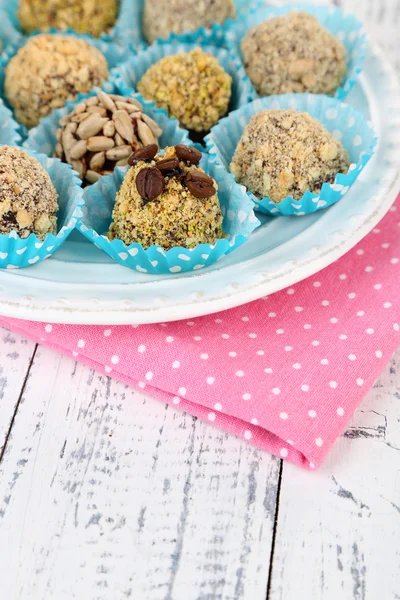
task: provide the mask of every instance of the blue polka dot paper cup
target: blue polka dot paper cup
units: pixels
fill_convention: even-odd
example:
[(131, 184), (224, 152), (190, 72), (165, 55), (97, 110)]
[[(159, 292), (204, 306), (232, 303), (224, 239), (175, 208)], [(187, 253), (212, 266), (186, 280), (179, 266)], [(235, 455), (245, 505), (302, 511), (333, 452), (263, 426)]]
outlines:
[[(119, 65), (124, 63), (131, 54), (131, 49), (113, 43), (109, 43), (102, 40), (85, 35), (77, 35), (73, 32), (67, 31), (62, 33), (62, 35), (70, 36), (85, 40), (99, 50), (103, 54), (107, 61), (110, 72)], [(19, 49), (25, 45), (28, 39), (21, 36), (18, 44), (10, 47), (8, 51), (4, 55), (0, 61), (0, 96), (8, 108), (13, 111), (12, 107), (8, 102), (5, 96), (5, 82), (6, 68), (9, 62), (17, 53)], [(19, 132), (23, 139), (27, 138), (29, 130), (24, 125), (19, 124)], [(110, 80), (103, 83), (103, 89), (111, 93), (115, 89), (113, 84)], [(58, 33), (55, 29), (48, 32), (51, 33)]]
[[(127, 44), (134, 45), (139, 47), (143, 47), (142, 36), (142, 14), (143, 8), (140, 10), (140, 3), (133, 0), (120, 0), (116, 24), (110, 30), (103, 33), (96, 39), (105, 43), (115, 42), (119, 44)], [(13, 37), (17, 36), (21, 37), (24, 36), (20, 26), (18, 15), (18, 11), (20, 0), (0, 0), (0, 8), (5, 14), (13, 30)], [(64, 33), (62, 30), (58, 33)]]
[(58, 194), (59, 209), (57, 213), (57, 234), (48, 234), (42, 241), (33, 233), (27, 238), (22, 240), (15, 230), (6, 235), (0, 235), (0, 268), (21, 268), (31, 266), (45, 260), (56, 252), (65, 241), (82, 217), (83, 193), (79, 180), (72, 168), (58, 160), (29, 150), (24, 150), (30, 155), (36, 158), (48, 173)]
[[(187, 53), (199, 47), (199, 44), (190, 44), (175, 42), (177, 43), (155, 43), (146, 50), (131, 58), (125, 63), (118, 68), (114, 69), (111, 75), (111, 79), (116, 85), (122, 95), (129, 95), (133, 90), (137, 91), (138, 84), (148, 69), (159, 61), (164, 57), (181, 53)], [(230, 105), (230, 110), (233, 110), (253, 100), (256, 96), (255, 91), (236, 53), (228, 51), (225, 49), (207, 45), (201, 45), (202, 50), (211, 54), (216, 57), (222, 67), (233, 78), (232, 95)]]
[(106, 235), (111, 224), (116, 195), (122, 183), (128, 168), (116, 168), (112, 176), (106, 176), (84, 191), (84, 205), (82, 221), (77, 224), (77, 228), (91, 241), (119, 264), (142, 273), (161, 274), (179, 273), (203, 269), (240, 247), (260, 224), (253, 211), (253, 205), (247, 196), (245, 188), (236, 184), (233, 177), (220, 165), (212, 161), (208, 155), (203, 155), (200, 165), (219, 185), (218, 194), (224, 219), (223, 228), (226, 238), (217, 240), (215, 244), (201, 244), (192, 249), (181, 247), (175, 247), (167, 251), (156, 245), (145, 250), (141, 244), (135, 243), (127, 246), (120, 240), (109, 241)]
[(341, 9), (331, 6), (318, 6), (300, 3), (276, 7), (259, 7), (238, 19), (229, 29), (226, 33), (226, 40), (227, 46), (237, 53), (244, 64), (244, 59), (241, 50), (241, 42), (248, 31), (265, 20), (286, 14), (294, 10), (307, 12), (312, 15), (329, 31), (342, 42), (347, 51), (347, 72), (341, 86), (334, 96), (339, 99), (344, 99), (348, 94), (356, 82), (364, 64), (367, 50), (367, 39), (361, 23), (352, 15), (346, 15)]
[(5, 106), (4, 102), (0, 98), (0, 145), (6, 145), (15, 146), (19, 145), (21, 141), (21, 137), (19, 133), (19, 125), (14, 119), (11, 111)]
[(228, 170), (237, 146), (248, 123), (253, 115), (268, 109), (292, 109), (308, 113), (319, 122), (341, 142), (349, 154), (351, 163), (350, 168), (347, 174), (338, 173), (333, 184), (324, 183), (319, 194), (307, 191), (299, 201), (290, 196), (276, 204), (269, 197), (261, 199), (248, 190), (248, 195), (253, 201), (257, 210), (265, 214), (277, 216), (302, 216), (330, 206), (339, 201), (354, 183), (359, 175), (373, 155), (377, 144), (376, 134), (364, 115), (350, 106), (330, 97), (311, 94), (287, 94), (279, 96), (272, 96), (255, 100), (250, 104), (232, 113), (213, 128), (205, 140), (208, 152)]
[[(59, 127), (59, 120), (71, 112), (78, 103), (92, 96), (96, 95), (96, 90), (86, 95), (79, 95), (76, 101), (66, 103), (65, 107), (53, 111), (49, 116), (42, 119), (38, 126), (30, 130), (27, 138), (23, 145), (25, 147), (45, 154), (49, 156), (53, 156), (57, 142), (56, 133)], [(159, 139), (159, 144), (162, 148), (179, 144), (191, 145), (187, 131), (181, 128), (177, 120), (173, 118), (169, 118), (167, 112), (163, 109), (157, 108), (153, 102), (147, 101), (138, 93), (132, 93), (131, 97), (135, 99), (142, 104), (145, 114), (151, 118), (159, 125), (163, 132)], [(110, 92), (116, 92), (115, 89)]]

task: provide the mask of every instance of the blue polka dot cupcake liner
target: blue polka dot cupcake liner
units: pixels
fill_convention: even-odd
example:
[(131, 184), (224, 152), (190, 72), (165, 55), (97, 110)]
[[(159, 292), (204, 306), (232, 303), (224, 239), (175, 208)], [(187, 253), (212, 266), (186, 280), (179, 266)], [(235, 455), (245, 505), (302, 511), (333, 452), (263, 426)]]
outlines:
[(215, 126), (205, 140), (208, 152), (213, 157), (228, 170), (237, 146), (248, 123), (253, 115), (268, 109), (291, 109), (308, 113), (317, 120), (336, 138), (340, 140), (349, 155), (351, 164), (347, 174), (338, 173), (333, 184), (324, 183), (319, 194), (307, 191), (299, 201), (289, 196), (277, 204), (268, 197), (261, 199), (248, 190), (248, 195), (253, 200), (256, 211), (273, 216), (302, 216), (330, 206), (339, 201), (354, 183), (375, 152), (378, 139), (374, 130), (364, 115), (350, 106), (330, 97), (311, 94), (286, 94), (258, 99), (232, 113)]
[(99, 248), (106, 253), (119, 264), (141, 273), (158, 274), (180, 273), (199, 270), (213, 264), (224, 256), (229, 254), (245, 243), (252, 233), (260, 224), (253, 210), (253, 205), (247, 195), (244, 187), (237, 185), (233, 178), (222, 166), (215, 162), (207, 155), (203, 155), (200, 165), (218, 184), (218, 195), (223, 216), (223, 229), (226, 237), (218, 240), (213, 244), (201, 244), (192, 249), (176, 247), (166, 251), (156, 244), (145, 250), (139, 242), (127, 246), (120, 240), (109, 241), (106, 235), (112, 221), (112, 214), (117, 194), (128, 168), (116, 168), (113, 175), (104, 177), (84, 191), (84, 206), (82, 219), (77, 225), (78, 230)]
[[(107, 43), (128, 44), (133, 47), (143, 47), (142, 36), (142, 13), (143, 9), (140, 8), (140, 2), (136, 2), (131, 0), (120, 0), (116, 24), (108, 31), (101, 34), (96, 40)], [(6, 16), (11, 28), (10, 35), (14, 40), (16, 37), (23, 38), (29, 37), (22, 32), (18, 16), (18, 11), (20, 0), (0, 0), (0, 8)], [(49, 30), (63, 35), (66, 32), (54, 29)], [(35, 31), (32, 35), (36, 35), (43, 32)]]
[(21, 137), (19, 133), (19, 126), (13, 117), (12, 112), (5, 106), (4, 102), (0, 98), (0, 145), (5, 145), (16, 146), (21, 143)]
[(286, 14), (294, 10), (299, 11), (304, 11), (312, 15), (345, 46), (347, 53), (347, 72), (341, 87), (336, 92), (335, 97), (340, 100), (346, 97), (356, 82), (363, 68), (367, 51), (367, 38), (361, 24), (355, 16), (346, 14), (339, 8), (331, 6), (318, 6), (300, 3), (276, 7), (260, 7), (250, 10), (248, 14), (242, 16), (229, 28), (225, 35), (227, 46), (238, 54), (244, 65), (244, 60), (241, 48), (241, 42), (248, 31), (265, 20)]
[[(56, 133), (59, 128), (59, 121), (73, 110), (77, 104), (86, 99), (96, 95), (96, 91), (92, 91), (91, 93), (78, 96), (77, 100), (71, 102), (67, 102), (63, 108), (54, 110), (49, 116), (42, 119), (38, 126), (30, 130), (27, 138), (23, 144), (24, 148), (28, 148), (45, 154), (49, 156), (53, 156), (57, 142)], [(151, 118), (159, 125), (163, 132), (159, 139), (159, 143), (160, 147), (173, 146), (179, 144), (192, 145), (187, 131), (179, 126), (179, 122), (175, 118), (170, 118), (165, 110), (157, 107), (154, 102), (145, 100), (140, 93), (132, 93), (128, 95), (142, 104), (145, 114)], [(116, 89), (109, 90), (108, 88), (109, 93), (117, 93)]]
[[(78, 35), (71, 31), (59, 32), (52, 28), (48, 33), (60, 33), (60, 35), (74, 37), (85, 40), (100, 51), (104, 56), (108, 64), (110, 75), (112, 70), (121, 64), (123, 64), (132, 53), (131, 49), (114, 43), (110, 43), (94, 37), (86, 35)], [(5, 76), (6, 68), (10, 60), (17, 54), (18, 50), (24, 46), (29, 39), (26, 37), (20, 36), (17, 44), (9, 46), (8, 50), (2, 57), (0, 61), (0, 96), (4, 101), (7, 107), (12, 111), (14, 110), (8, 102), (5, 96)], [(24, 125), (19, 124), (19, 132), (23, 139), (27, 138), (29, 130)], [(103, 89), (111, 93), (114, 89), (114, 84), (109, 80), (103, 84)], [(32, 37), (39, 34), (32, 34)]]
[(131, 58), (121, 66), (113, 70), (111, 74), (111, 79), (115, 84), (122, 95), (128, 95), (133, 90), (137, 91), (138, 84), (149, 68), (165, 57), (180, 53), (187, 53), (199, 47), (205, 52), (212, 54), (219, 62), (223, 68), (232, 78), (232, 95), (230, 105), (230, 110), (233, 110), (252, 101), (256, 97), (256, 93), (236, 53), (225, 49), (209, 45), (191, 44), (177, 42), (173, 43), (156, 43)]
[(0, 235), (0, 268), (17, 269), (32, 266), (46, 259), (55, 253), (65, 241), (69, 235), (79, 222), (82, 216), (83, 196), (80, 180), (70, 166), (63, 163), (60, 160), (48, 157), (30, 150), (23, 149), (30, 155), (36, 158), (48, 173), (58, 194), (59, 209), (57, 213), (57, 234), (47, 234), (44, 240), (40, 240), (34, 233), (30, 234), (28, 238), (22, 239), (15, 230), (6, 235)]

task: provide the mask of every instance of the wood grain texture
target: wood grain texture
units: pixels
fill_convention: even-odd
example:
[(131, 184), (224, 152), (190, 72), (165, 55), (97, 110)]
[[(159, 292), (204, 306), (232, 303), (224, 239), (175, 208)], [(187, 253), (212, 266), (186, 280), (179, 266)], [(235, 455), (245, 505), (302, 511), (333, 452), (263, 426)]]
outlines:
[(4, 329), (0, 329), (0, 457), (9, 433), (15, 411), (29, 366), (35, 347), (35, 343), (25, 340), (20, 336)]
[(38, 349), (0, 470), (0, 541), (13, 540), (0, 562), (2, 597), (24, 599), (102, 599), (136, 598), (141, 600), (232, 599), (265, 599), (280, 461), (202, 423), (163, 405), (46, 349)]
[(393, 599), (400, 598), (400, 427), (399, 410), (400, 388), (400, 350), (355, 415), (349, 428), (336, 445), (325, 465), (316, 474), (308, 474), (288, 464), (284, 465), (279, 503), (278, 524), (275, 538), (274, 557), (269, 596), (271, 600), (297, 600), (301, 598), (317, 598), (322, 600), (347, 599), (362, 600)]

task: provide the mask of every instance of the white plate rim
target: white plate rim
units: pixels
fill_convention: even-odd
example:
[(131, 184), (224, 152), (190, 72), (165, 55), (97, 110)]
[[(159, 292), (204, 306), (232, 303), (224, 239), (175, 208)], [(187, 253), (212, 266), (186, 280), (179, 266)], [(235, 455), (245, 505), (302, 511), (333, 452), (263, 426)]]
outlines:
[[(151, 307), (141, 307), (123, 300), (115, 303), (94, 299), (90, 306), (81, 307), (69, 306), (63, 301), (53, 301), (46, 305), (34, 298), (11, 299), (4, 296), (0, 298), (0, 316), (64, 324), (116, 325), (148, 324), (188, 319), (215, 313), (243, 305), (289, 287), (317, 273), (343, 256), (371, 232), (390, 209), (400, 190), (400, 134), (394, 130), (391, 140), (395, 157), (383, 179), (379, 194), (375, 196), (373, 209), (352, 229), (346, 235), (329, 246), (316, 249), (311, 256), (300, 264), (288, 264), (286, 268), (274, 274), (255, 273), (254, 283), (243, 288), (239, 285), (228, 290), (225, 287), (221, 294), (210, 297), (191, 299), (178, 304), (165, 302)], [(387, 80), (391, 82), (387, 89), (388, 99), (400, 116), (400, 89), (394, 69), (381, 50), (375, 46), (370, 46), (370, 53), (380, 59), (387, 73)], [(129, 287), (134, 288), (137, 283), (125, 286), (124, 298), (129, 297)]]

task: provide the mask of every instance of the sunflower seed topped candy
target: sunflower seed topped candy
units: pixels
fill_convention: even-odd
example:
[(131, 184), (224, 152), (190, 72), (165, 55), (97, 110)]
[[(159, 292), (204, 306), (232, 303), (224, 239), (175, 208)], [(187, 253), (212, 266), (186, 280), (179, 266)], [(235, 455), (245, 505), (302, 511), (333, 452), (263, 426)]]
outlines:
[(90, 184), (96, 182), (102, 175), (110, 175), (116, 166), (126, 166), (132, 153), (146, 146), (153, 144), (158, 148), (158, 140), (163, 131), (154, 120), (144, 113), (142, 105), (133, 98), (124, 97), (99, 91), (96, 96), (90, 97), (76, 105), (73, 111), (60, 120), (60, 127), (57, 131), (57, 145), (55, 151), (55, 156), (71, 165), (78, 173), (81, 179)]

